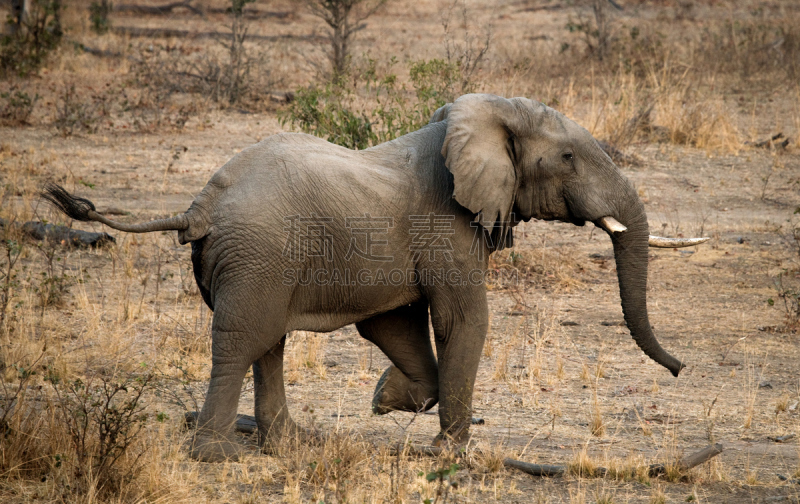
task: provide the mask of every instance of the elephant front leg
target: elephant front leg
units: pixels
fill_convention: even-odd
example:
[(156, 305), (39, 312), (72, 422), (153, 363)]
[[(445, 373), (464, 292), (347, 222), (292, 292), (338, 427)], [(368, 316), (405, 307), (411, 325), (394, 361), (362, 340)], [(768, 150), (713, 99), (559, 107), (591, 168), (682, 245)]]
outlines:
[(440, 432), (433, 444), (453, 443), (457, 445), (465, 443), (469, 437), (469, 428), (472, 422), (472, 399), (477, 372), (488, 325), (488, 310), (486, 302), (485, 292), (482, 287), (466, 295), (462, 293), (445, 293), (443, 297), (431, 300), (431, 315), (439, 363), (439, 402)]
[(285, 393), (283, 371), (283, 359), (286, 339), (285, 335), (277, 345), (253, 363), (255, 403), (255, 415), (258, 428), (259, 444), (265, 451), (271, 451), (282, 439), (293, 438), (298, 434), (298, 427), (289, 414)]
[(371, 318), (356, 324), (359, 333), (366, 339), (374, 343), (394, 363), (385, 370), (376, 387), (372, 403), (373, 413), (384, 414), (394, 411), (405, 411), (416, 412), (428, 410), (438, 402), (438, 366), (432, 350), (428, 320), (428, 301), (420, 301)]

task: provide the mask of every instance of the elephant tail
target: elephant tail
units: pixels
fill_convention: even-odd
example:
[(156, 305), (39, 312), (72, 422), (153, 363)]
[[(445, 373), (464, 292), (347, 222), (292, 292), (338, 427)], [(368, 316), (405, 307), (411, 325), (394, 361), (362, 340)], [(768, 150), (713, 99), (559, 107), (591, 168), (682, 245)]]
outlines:
[(126, 232), (137, 233), (144, 233), (169, 230), (186, 231), (190, 226), (190, 220), (187, 213), (168, 218), (133, 224), (126, 224), (113, 221), (96, 212), (96, 207), (90, 200), (72, 195), (59, 185), (52, 183), (47, 183), (40, 194), (44, 199), (50, 202), (62, 212), (72, 219), (85, 222), (94, 221), (102, 223), (114, 229)]

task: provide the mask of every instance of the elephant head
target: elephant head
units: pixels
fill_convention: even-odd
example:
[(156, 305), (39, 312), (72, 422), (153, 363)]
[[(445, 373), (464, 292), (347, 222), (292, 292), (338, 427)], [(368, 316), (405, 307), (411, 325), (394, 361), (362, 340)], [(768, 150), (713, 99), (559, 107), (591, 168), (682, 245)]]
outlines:
[(552, 108), (525, 98), (507, 99), (491, 95), (466, 95), (437, 111), (431, 122), (448, 120), (442, 152), (446, 165), (453, 177), (454, 197), (458, 203), (476, 214), (476, 218), (488, 232), (495, 236), (502, 236), (518, 222), (533, 219), (558, 220), (580, 225), (591, 222), (607, 231), (613, 243), (624, 319), (634, 340), (645, 354), (677, 376), (684, 365), (661, 347), (654, 335), (649, 322), (646, 298), (649, 234), (646, 213), (635, 189), (588, 131)]

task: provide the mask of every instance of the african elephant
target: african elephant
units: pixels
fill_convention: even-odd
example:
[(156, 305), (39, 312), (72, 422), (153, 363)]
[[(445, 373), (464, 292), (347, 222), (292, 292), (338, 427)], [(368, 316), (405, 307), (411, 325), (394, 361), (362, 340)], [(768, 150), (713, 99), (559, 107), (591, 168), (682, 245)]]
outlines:
[[(280, 133), (242, 151), (218, 170), (184, 214), (134, 225), (114, 222), (97, 213), (93, 204), (50, 183), (42, 195), (75, 220), (100, 222), (115, 229), (138, 233), (177, 229), (181, 244), (191, 243), (194, 274), (204, 301), (213, 311), (211, 380), (191, 451), (193, 457), (209, 461), (236, 458), (242, 449), (230, 437), (244, 375), (252, 364), (255, 384), (255, 411), (261, 442), (267, 445), (297, 427), (287, 410), (283, 379), (283, 354), (286, 334), (294, 330), (327, 332), (355, 323), (360, 334), (380, 348), (392, 362), (376, 386), (372, 409), (377, 413), (426, 410), (439, 403), (440, 430), (435, 442), (461, 443), (468, 437), (474, 383), (488, 324), (486, 291), (482, 281), (490, 253), (511, 245), (513, 226), (531, 219), (567, 221), (580, 226), (589, 221), (607, 230), (614, 248), (624, 318), (633, 338), (645, 354), (677, 376), (684, 365), (661, 348), (650, 327), (646, 302), (648, 222), (638, 194), (587, 130), (553, 109), (530, 100), (471, 93), (438, 110), (429, 125), (397, 139), (363, 151), (351, 151), (306, 134)], [(429, 314), (437, 350), (434, 356), (429, 330)]]

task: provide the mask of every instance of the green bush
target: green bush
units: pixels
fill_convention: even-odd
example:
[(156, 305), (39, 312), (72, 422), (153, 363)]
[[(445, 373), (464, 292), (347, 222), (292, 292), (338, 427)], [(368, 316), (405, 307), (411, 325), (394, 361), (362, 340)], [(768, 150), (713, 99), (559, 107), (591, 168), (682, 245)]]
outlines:
[(368, 59), (364, 67), (353, 69), (350, 73), (322, 86), (314, 85), (297, 90), (294, 100), (280, 116), (282, 124), (290, 123), (291, 127), (326, 139), (333, 143), (352, 149), (364, 149), (395, 138), (416, 130), (427, 124), (430, 118), (437, 108), (454, 99), (463, 78), (459, 64), (439, 59), (423, 60), (410, 63), (408, 73), (409, 90), (391, 70), (397, 63), (393, 57), (389, 62), (387, 71), (382, 72), (375, 60)]
[(93, 1), (89, 7), (91, 27), (94, 32), (100, 34), (104, 34), (108, 32), (111, 26), (111, 23), (108, 16), (114, 5), (108, 0), (101, 0), (99, 1)]
[(36, 103), (40, 98), (38, 94), (31, 97), (28, 93), (17, 90), (0, 93), (0, 124), (8, 124), (12, 125), (27, 124)]
[(77, 492), (86, 493), (94, 486), (95, 491), (105, 496), (119, 495), (122, 487), (134, 480), (143, 468), (142, 456), (148, 448), (142, 437), (148, 417), (144, 410), (142, 397), (152, 386), (153, 375), (138, 376), (133, 374), (90, 376), (85, 383), (82, 379), (63, 380), (51, 371), (46, 377), (55, 395), (55, 420), (60, 428), (65, 430), (71, 445), (71, 453), (56, 464), (65, 462), (73, 468)]

